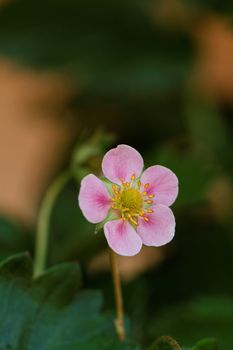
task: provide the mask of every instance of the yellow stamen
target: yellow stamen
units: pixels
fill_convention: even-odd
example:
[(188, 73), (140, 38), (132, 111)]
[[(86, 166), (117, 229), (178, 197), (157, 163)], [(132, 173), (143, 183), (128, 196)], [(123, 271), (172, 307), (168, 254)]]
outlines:
[(155, 212), (151, 209), (148, 209), (147, 212), (148, 213), (152, 213)]
[(149, 221), (148, 217), (144, 217), (144, 219), (147, 223)]
[(138, 226), (138, 223), (136, 221), (131, 218), (132, 219), (130, 219), (133, 224), (137, 226)]
[(142, 194), (143, 196), (147, 196), (147, 192), (145, 190)]
[[(147, 197), (143, 197), (143, 196), (138, 186), (142, 184), (138, 182), (136, 186), (132, 186), (132, 181), (136, 178), (134, 174), (131, 178), (133, 180), (130, 182), (125, 182), (121, 179), (122, 184), (119, 186), (113, 184), (112, 187), (113, 191), (113, 195), (111, 199), (112, 203), (111, 205), (112, 209), (119, 211), (120, 218), (124, 221), (126, 220), (134, 226), (138, 226), (138, 217), (142, 217), (146, 212), (146, 208), (144, 211), (144, 207)], [(143, 194), (146, 195), (146, 192)]]
[(134, 173), (131, 177), (131, 180), (134, 181), (135, 179), (135, 175)]
[(130, 211), (130, 209), (128, 208), (124, 208), (120, 211), (125, 212)]
[(140, 189), (141, 185), (141, 181), (138, 181), (138, 186)]
[(129, 213), (128, 216), (128, 217), (131, 222), (135, 225), (137, 226), (138, 224), (136, 220), (135, 221)]
[(119, 179), (122, 184), (124, 183), (124, 179), (123, 178), (119, 178)]
[(147, 197), (151, 198), (155, 198), (153, 197), (156, 195), (152, 194)]
[(152, 204), (153, 202), (153, 200), (147, 200), (146, 203), (148, 204)]
[(147, 182), (144, 186), (145, 189), (149, 188), (150, 184), (148, 183)]

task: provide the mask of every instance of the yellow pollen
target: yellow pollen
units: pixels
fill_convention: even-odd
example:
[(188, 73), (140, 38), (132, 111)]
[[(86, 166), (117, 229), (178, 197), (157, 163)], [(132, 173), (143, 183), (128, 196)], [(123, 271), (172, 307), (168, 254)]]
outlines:
[(137, 189), (133, 188), (127, 188), (122, 192), (119, 200), (121, 204), (122, 208), (129, 208), (131, 212), (132, 211), (138, 211), (141, 209), (143, 201), (142, 202), (142, 197), (140, 193)]
[[(143, 197), (138, 188), (131, 187), (130, 185), (128, 186), (123, 183), (119, 191), (117, 191), (117, 194), (114, 194), (112, 200), (112, 208), (119, 211), (120, 216), (122, 220), (127, 220), (133, 225), (138, 225), (138, 216), (143, 212), (144, 214), (143, 207)], [(116, 190), (114, 190), (114, 193), (116, 193)]]
[(129, 184), (131, 183), (128, 182), (124, 183), (125, 188), (126, 187), (129, 187), (131, 185)]
[(155, 198), (153, 197), (156, 195), (152, 194), (147, 197), (151, 198)]
[(124, 179), (122, 178), (119, 179), (121, 183), (124, 183)]
[(125, 212), (130, 211), (130, 209), (129, 208), (125, 208), (120, 211)]
[(144, 219), (147, 223), (149, 221), (148, 217), (144, 217)]
[(134, 173), (131, 177), (131, 180), (134, 181), (135, 180), (135, 176)]
[(148, 183), (147, 182), (144, 186), (145, 189), (149, 188), (150, 184)]
[(140, 189), (141, 185), (141, 181), (138, 181), (138, 186)]
[(153, 202), (153, 200), (147, 200), (146, 203), (148, 204), (152, 204)]
[(128, 216), (129, 219), (133, 224), (137, 226), (138, 224), (138, 222), (132, 218), (132, 217), (129, 213)]
[(142, 194), (143, 196), (147, 196), (147, 192), (145, 190)]
[(148, 213), (152, 213), (155, 212), (151, 209), (148, 209), (147, 212)]

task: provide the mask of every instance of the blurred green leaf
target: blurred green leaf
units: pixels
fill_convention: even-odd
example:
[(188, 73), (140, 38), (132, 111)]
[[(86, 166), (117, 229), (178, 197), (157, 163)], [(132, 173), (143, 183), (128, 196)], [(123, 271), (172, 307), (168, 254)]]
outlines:
[(229, 167), (229, 164), (233, 164), (232, 163), (231, 138), (226, 127), (223, 117), (219, 112), (216, 105), (198, 100), (192, 98), (187, 98), (186, 105), (186, 121), (189, 132), (192, 139), (195, 144), (200, 150), (206, 154), (206, 158), (210, 158), (211, 160), (216, 162), (216, 166), (222, 163), (224, 165)]
[(149, 349), (147, 350), (181, 350), (181, 349), (177, 342), (172, 338), (168, 336), (163, 336), (159, 338), (149, 347)]
[(110, 3), (106, 0), (102, 0), (97, 4), (94, 0), (66, 1), (44, 0), (33, 3), (29, 0), (22, 0), (8, 3), (0, 7), (0, 51), (2, 55), (7, 55), (22, 62), (38, 67), (50, 67), (67, 72), (76, 80), (80, 92), (84, 90), (107, 96), (115, 94), (131, 96), (152, 94), (152, 89), (167, 89), (181, 82), (189, 69), (190, 57), (190, 43), (186, 35), (162, 32), (156, 26), (151, 15), (151, 3), (147, 1), (132, 1), (114, 0)]
[(1, 331), (0, 338), (0, 348), (16, 350), (22, 349), (33, 350), (41, 349), (54, 350), (83, 350), (110, 349), (135, 350), (140, 348), (130, 343), (124, 343), (120, 344), (116, 337), (113, 320), (111, 315), (101, 314), (102, 299), (99, 292), (91, 291), (80, 291), (80, 270), (78, 264), (63, 264), (49, 269), (44, 275), (33, 281), (31, 278), (31, 260), (27, 254), (19, 254), (9, 258), (0, 264), (0, 327)]
[(30, 235), (28, 231), (19, 224), (9, 219), (4, 217), (0, 217), (0, 260), (5, 258), (10, 255), (21, 251), (24, 250), (30, 250), (31, 252), (32, 246), (32, 235)]
[(194, 350), (218, 350), (218, 347), (216, 339), (212, 338), (206, 338), (208, 339), (203, 339), (196, 343), (196, 345), (191, 349)]
[(219, 17), (219, 15), (223, 15), (229, 17), (231, 20), (232, 18), (233, 7), (232, 2), (227, 1), (207, 0), (200, 0), (194, 1), (190, 0), (186, 0), (185, 3), (187, 7), (191, 11), (195, 14), (197, 10), (200, 13), (210, 12), (212, 13), (216, 13)]
[(177, 176), (179, 180), (179, 186), (180, 188), (178, 197), (175, 205), (192, 205), (205, 201), (207, 187), (212, 179), (217, 174), (213, 172), (213, 165), (211, 161), (205, 159), (201, 154), (188, 150), (181, 152), (174, 147), (169, 146), (165, 146), (156, 151), (154, 150), (150, 151), (146, 158), (148, 164), (159, 164), (167, 167), (171, 169)]
[[(189, 347), (198, 339), (209, 337), (213, 337), (218, 339), (220, 349), (230, 349), (232, 345), (232, 331), (231, 333), (233, 322), (233, 299), (229, 297), (204, 298), (204, 297), (172, 307), (158, 315), (156, 321), (152, 324), (158, 335), (165, 330), (181, 343)], [(204, 341), (197, 344), (202, 350), (201, 345), (206, 349), (216, 350), (216, 342), (212, 340), (210, 341)], [(193, 349), (199, 349), (197, 346)]]
[(71, 161), (71, 169), (74, 176), (79, 183), (86, 174), (90, 173), (99, 174), (101, 171), (101, 163), (103, 156), (107, 149), (111, 147), (115, 139), (114, 135), (99, 128), (88, 138), (87, 136), (84, 140), (81, 136), (74, 148)]

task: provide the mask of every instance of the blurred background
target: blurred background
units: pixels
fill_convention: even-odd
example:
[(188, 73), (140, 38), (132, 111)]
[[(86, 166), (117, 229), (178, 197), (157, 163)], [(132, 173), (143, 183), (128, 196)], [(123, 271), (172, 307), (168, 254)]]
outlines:
[(144, 344), (163, 334), (170, 334), (182, 344), (190, 345), (202, 337), (217, 337), (221, 349), (230, 350), (233, 345), (233, 156), (233, 3), (229, 1), (206, 0), (202, 1), (180, 0), (101, 0), (97, 2), (93, 0), (43, 0), (36, 2), (25, 0), (0, 0), (0, 137), (0, 259), (16, 252), (28, 250), (33, 256), (38, 215), (45, 193), (60, 174), (68, 168), (72, 176), (56, 197), (51, 217), (48, 265), (66, 261), (78, 261), (82, 264), (85, 286), (103, 290), (106, 310), (114, 308), (114, 304), (106, 243), (102, 232), (94, 236), (94, 227), (84, 220), (77, 205), (80, 177), (89, 172), (99, 173), (102, 157), (105, 151), (119, 143), (126, 143), (139, 150), (145, 160), (146, 165), (161, 164), (170, 168), (177, 174), (180, 182), (180, 195), (174, 207), (177, 223), (176, 236), (172, 243), (163, 248), (145, 248), (134, 258), (120, 258), (126, 310), (130, 320), (131, 337)]

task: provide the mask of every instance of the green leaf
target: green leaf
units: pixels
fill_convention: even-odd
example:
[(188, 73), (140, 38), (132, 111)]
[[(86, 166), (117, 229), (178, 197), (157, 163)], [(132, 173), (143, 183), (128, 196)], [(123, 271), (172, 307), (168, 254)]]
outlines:
[(112, 349), (133, 350), (140, 349), (136, 345), (129, 343), (120, 344), (116, 336), (113, 318), (110, 314), (105, 314), (101, 313), (102, 301), (102, 296), (98, 291), (80, 290), (81, 282), (79, 265), (68, 263), (53, 267), (44, 274), (34, 281), (31, 277), (31, 260), (28, 254), (18, 254), (7, 259), (0, 265), (0, 327), (1, 331), (0, 338), (0, 349), (23, 350), (77, 350)]
[(181, 350), (180, 346), (178, 344), (174, 339), (169, 336), (163, 336), (159, 338), (149, 347), (149, 349), (147, 350)]
[[(156, 320), (153, 324), (152, 335), (156, 329), (157, 334), (161, 334), (165, 330), (182, 344), (189, 346), (196, 342), (196, 340), (208, 337), (217, 339), (220, 349), (231, 349), (232, 343), (233, 306), (233, 299), (225, 297), (207, 298), (203, 297), (189, 302), (183, 303), (178, 306), (170, 307), (169, 310), (158, 315)], [(204, 342), (199, 342), (198, 346), (203, 346), (204, 350), (206, 344), (206, 349), (208, 349), (207, 345), (211, 345), (210, 349), (216, 350), (216, 342), (213, 340)], [(194, 347), (195, 350), (200, 349)]]
[(216, 339), (212, 338), (206, 338), (208, 339), (203, 339), (196, 343), (196, 345), (191, 349), (194, 350), (218, 350), (218, 347)]

